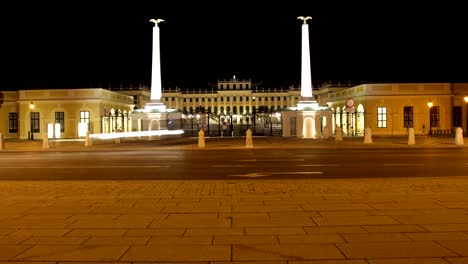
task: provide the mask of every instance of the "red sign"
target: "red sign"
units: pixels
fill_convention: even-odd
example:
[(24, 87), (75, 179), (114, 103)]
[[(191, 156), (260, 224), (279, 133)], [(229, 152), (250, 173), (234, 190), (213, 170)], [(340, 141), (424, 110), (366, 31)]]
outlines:
[(354, 100), (350, 98), (348, 98), (345, 103), (347, 108), (353, 108), (354, 106)]

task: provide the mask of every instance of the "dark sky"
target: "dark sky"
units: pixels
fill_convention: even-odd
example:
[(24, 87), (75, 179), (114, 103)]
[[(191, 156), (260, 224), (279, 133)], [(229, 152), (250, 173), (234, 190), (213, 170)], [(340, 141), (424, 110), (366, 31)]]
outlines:
[(163, 87), (204, 88), (220, 79), (235, 77), (246, 78), (273, 87), (296, 85), (300, 82), (300, 56), (301, 22), (296, 16), (313, 16), (309, 21), (312, 76), (314, 87), (326, 81), (339, 82), (468, 82), (468, 17), (461, 5), (438, 1), (434, 4), (421, 3), (372, 1), (367, 4), (362, 1), (279, 1), (278, 5), (252, 1), (211, 1), (218, 4), (209, 4), (202, 1), (148, 1), (93, 1), (66, 1), (56, 2), (38, 1), (34, 4), (19, 1), (2, 8), (0, 19), (1, 35), (0, 90), (44, 88), (109, 87), (118, 87), (122, 83), (137, 82), (150, 85), (152, 27), (151, 18), (161, 18), (166, 21), (160, 24), (162, 76)]

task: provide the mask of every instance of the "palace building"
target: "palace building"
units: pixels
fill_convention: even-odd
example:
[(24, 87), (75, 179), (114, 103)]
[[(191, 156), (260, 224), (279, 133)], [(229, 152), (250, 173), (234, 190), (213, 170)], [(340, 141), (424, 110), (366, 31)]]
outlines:
[[(325, 126), (332, 126), (333, 133), (339, 125), (345, 136), (363, 136), (365, 128), (371, 128), (373, 135), (398, 136), (407, 135), (408, 129), (412, 127), (417, 135), (448, 133), (456, 127), (462, 127), (466, 134), (468, 121), (468, 84), (456, 83), (395, 83), (391, 84), (379, 83), (352, 85), (333, 84), (329, 83), (313, 89), (314, 98), (320, 106), (327, 106), (333, 110), (332, 124), (321, 124)], [(151, 100), (149, 87), (138, 87), (111, 89), (96, 88), (88, 89), (66, 89), (3, 91), (3, 102), (0, 108), (0, 131), (4, 138), (19, 139), (29, 139), (32, 133), (35, 139), (42, 139), (44, 132), (53, 138), (81, 138), (87, 133), (112, 133), (132, 131), (132, 112), (136, 109), (140, 109)], [(231, 80), (219, 80), (215, 86), (199, 90), (163, 89), (161, 100), (167, 108), (183, 113), (184, 118), (193, 118), (198, 114), (206, 115), (208, 125), (223, 125), (226, 120), (231, 123), (245, 126), (257, 122), (256, 118), (261, 118), (270, 115), (269, 119), (262, 121), (265, 126), (281, 125), (283, 121), (281, 113), (296, 107), (301, 97), (300, 87), (276, 88), (266, 88), (254, 83), (249, 79), (238, 79), (234, 76)], [(282, 136), (297, 136), (293, 128), (284, 126)], [(245, 129), (233, 135), (244, 136)], [(180, 121), (180, 124), (188, 124), (188, 119)], [(285, 127), (292, 131), (284, 131)]]
[(0, 107), (0, 131), (4, 138), (23, 139), (42, 139), (45, 133), (51, 138), (77, 138), (84, 137), (87, 131), (94, 133), (125, 131), (131, 130), (131, 123), (130, 114), (133, 110), (133, 97), (100, 88), (93, 89), (67, 89), (33, 90), (3, 91), (3, 103)]

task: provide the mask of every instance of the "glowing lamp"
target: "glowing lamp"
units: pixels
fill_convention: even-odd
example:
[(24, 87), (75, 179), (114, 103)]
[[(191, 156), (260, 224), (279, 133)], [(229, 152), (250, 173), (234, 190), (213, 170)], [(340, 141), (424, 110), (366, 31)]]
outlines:
[(433, 104), (430, 100), (427, 104), (430, 109), (433, 105)]

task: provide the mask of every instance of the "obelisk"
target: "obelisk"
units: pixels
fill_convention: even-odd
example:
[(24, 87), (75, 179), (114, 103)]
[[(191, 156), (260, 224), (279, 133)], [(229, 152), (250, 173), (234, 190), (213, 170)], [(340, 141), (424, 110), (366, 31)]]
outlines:
[(151, 91), (150, 102), (145, 106), (145, 110), (150, 111), (160, 112), (164, 112), (166, 107), (161, 100), (162, 92), (161, 75), (160, 52), (160, 44), (159, 29), (158, 24), (165, 21), (162, 19), (151, 19), (150, 22), (154, 23), (153, 32), (152, 31), (153, 36), (152, 49), (152, 60), (151, 83)]
[(306, 17), (300, 16), (297, 18), (303, 20), (302, 31), (301, 56), (301, 99), (298, 104), (299, 109), (309, 108), (313, 108), (314, 106), (318, 106), (317, 102), (313, 99), (312, 92), (311, 68), (310, 63), (309, 38), (309, 28), (307, 22), (308, 19), (313, 19), (309, 16)]

